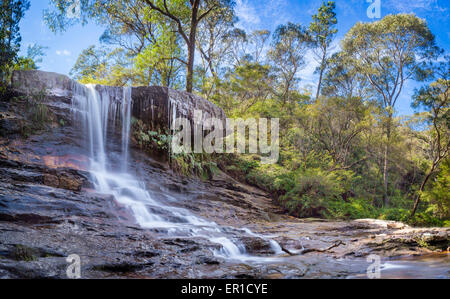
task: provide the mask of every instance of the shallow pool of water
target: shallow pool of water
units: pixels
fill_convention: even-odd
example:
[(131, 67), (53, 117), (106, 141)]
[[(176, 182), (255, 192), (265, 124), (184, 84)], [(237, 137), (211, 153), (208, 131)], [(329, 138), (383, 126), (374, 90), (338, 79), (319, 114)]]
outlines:
[[(380, 278), (383, 279), (450, 279), (450, 253), (443, 253), (439, 254), (434, 254), (419, 256), (404, 257), (397, 259), (382, 260)], [(367, 273), (359, 274), (349, 278), (367, 278)]]

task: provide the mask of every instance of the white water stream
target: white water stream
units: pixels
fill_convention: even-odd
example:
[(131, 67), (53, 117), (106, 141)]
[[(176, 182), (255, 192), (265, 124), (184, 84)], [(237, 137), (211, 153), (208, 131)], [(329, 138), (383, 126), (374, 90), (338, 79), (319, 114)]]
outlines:
[[(127, 171), (128, 167), (129, 144), (131, 125), (131, 109), (132, 103), (131, 88), (125, 86), (122, 90), (121, 100), (117, 101), (117, 89), (106, 89), (100, 94), (94, 85), (84, 85), (75, 84), (73, 89), (72, 108), (75, 119), (82, 125), (82, 129), (86, 136), (90, 155), (90, 170), (96, 190), (100, 193), (113, 195), (119, 203), (131, 209), (138, 224), (144, 228), (165, 228), (172, 233), (180, 233), (195, 237), (205, 238), (214, 243), (221, 245), (221, 249), (214, 252), (218, 256), (240, 260), (265, 261), (273, 260), (273, 258), (251, 256), (247, 254), (245, 246), (235, 238), (230, 237), (230, 232), (237, 233), (250, 237), (266, 239), (276, 254), (281, 254), (282, 250), (278, 243), (273, 240), (269, 240), (246, 229), (239, 230), (231, 227), (221, 227), (215, 223), (200, 218), (181, 208), (168, 206), (154, 199), (146, 188), (144, 182), (140, 181)], [(114, 131), (118, 121), (121, 121), (121, 153), (119, 169), (111, 169), (111, 158), (106, 150), (106, 146), (109, 136), (107, 131)], [(169, 105), (169, 119), (176, 119), (176, 107)]]

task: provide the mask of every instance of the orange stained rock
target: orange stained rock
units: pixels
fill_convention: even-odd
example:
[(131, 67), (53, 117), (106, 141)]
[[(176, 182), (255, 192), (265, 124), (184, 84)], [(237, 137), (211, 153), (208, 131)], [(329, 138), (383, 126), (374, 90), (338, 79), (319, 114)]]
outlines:
[(45, 165), (50, 168), (70, 168), (78, 170), (87, 170), (88, 168), (88, 159), (86, 156), (78, 155), (53, 156), (52, 156), (48, 155), (42, 157), (43, 160)]

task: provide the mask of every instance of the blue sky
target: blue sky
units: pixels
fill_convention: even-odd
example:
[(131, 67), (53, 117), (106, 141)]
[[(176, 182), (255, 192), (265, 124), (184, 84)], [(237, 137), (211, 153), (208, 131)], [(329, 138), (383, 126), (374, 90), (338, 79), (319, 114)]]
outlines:
[[(43, 21), (43, 10), (49, 5), (47, 0), (31, 0), (31, 6), (21, 23), (22, 49), (26, 49), (28, 45), (35, 43), (47, 47), (46, 54), (40, 66), (42, 70), (68, 74), (82, 50), (93, 44), (99, 44), (99, 38), (103, 31), (101, 27), (91, 24), (85, 26), (77, 25), (70, 28), (62, 34), (55, 34), (51, 32)], [(280, 24), (292, 22), (308, 25), (311, 20), (311, 15), (315, 13), (323, 0), (236, 0), (236, 12), (240, 20), (237, 26), (249, 31), (260, 29), (268, 29), (272, 31)], [(429, 27), (435, 35), (439, 46), (450, 52), (450, 0), (379, 0), (381, 4), (381, 17), (393, 13), (414, 13), (418, 16), (427, 20)], [(335, 51), (339, 50), (339, 41), (348, 30), (358, 21), (369, 22), (375, 20), (367, 18), (367, 10), (373, 0), (336, 0), (338, 24), (338, 34), (335, 46)], [(399, 102), (397, 109), (400, 114), (410, 114), (414, 112), (410, 107), (410, 99), (415, 87), (421, 86), (413, 82), (408, 85)], [(303, 86), (312, 88), (317, 78), (314, 74), (315, 64), (313, 59), (301, 73)]]

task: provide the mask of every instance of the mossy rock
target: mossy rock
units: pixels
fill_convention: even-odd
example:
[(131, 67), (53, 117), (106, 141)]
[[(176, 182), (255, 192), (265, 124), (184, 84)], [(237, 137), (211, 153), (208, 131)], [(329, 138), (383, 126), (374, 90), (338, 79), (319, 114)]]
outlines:
[(29, 262), (37, 260), (39, 253), (37, 250), (27, 247), (23, 245), (16, 245), (13, 249), (11, 253), (11, 256), (14, 260), (19, 261), (25, 261)]

